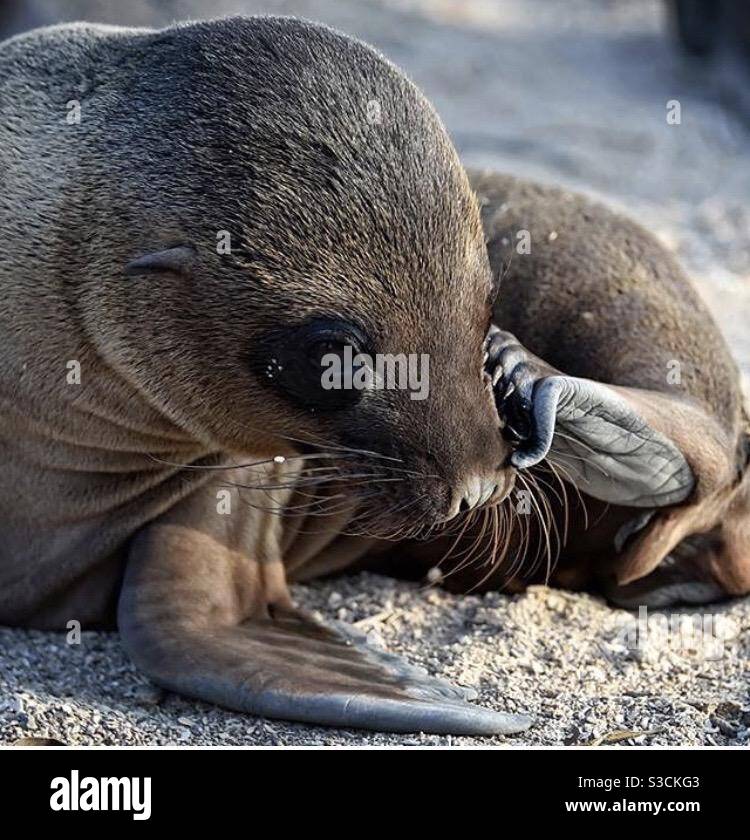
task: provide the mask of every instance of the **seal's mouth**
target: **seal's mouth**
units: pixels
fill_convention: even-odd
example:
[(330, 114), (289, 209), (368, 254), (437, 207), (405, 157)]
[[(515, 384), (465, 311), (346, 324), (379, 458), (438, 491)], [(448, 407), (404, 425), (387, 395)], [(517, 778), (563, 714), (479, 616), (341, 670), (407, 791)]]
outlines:
[(471, 517), (482, 516), (503, 504), (510, 497), (516, 482), (516, 470), (510, 467), (483, 471), (479, 469), (470, 472), (458, 482), (452, 482), (412, 465), (352, 458), (342, 460), (339, 467), (336, 493), (348, 497), (354, 516), (350, 529), (354, 533), (392, 540), (407, 538), (424, 539), (448, 527), (459, 527)]

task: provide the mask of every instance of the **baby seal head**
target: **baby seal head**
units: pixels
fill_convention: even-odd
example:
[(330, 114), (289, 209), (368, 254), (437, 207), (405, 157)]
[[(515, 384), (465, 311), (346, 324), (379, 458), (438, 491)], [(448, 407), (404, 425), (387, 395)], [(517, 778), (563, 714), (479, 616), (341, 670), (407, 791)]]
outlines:
[[(164, 188), (138, 215), (141, 241), (153, 215), (153, 230), (171, 230), (172, 248), (142, 250), (131, 271), (161, 274), (158, 295), (144, 282), (139, 301), (142, 318), (130, 319), (130, 331), (149, 321), (149, 389), (170, 392), (170, 407), (200, 436), (233, 451), (260, 452), (286, 445), (341, 455), (337, 467), (387, 531), (405, 522), (432, 524), (506, 496), (513, 482), (506, 448), (483, 363), (483, 344), (490, 322), (493, 285), (476, 201), (454, 149), (436, 113), (416, 88), (393, 66), (368, 47), (325, 28), (286, 19), (263, 18), (176, 29), (173, 39), (190, 32), (198, 47), (187, 51), (162, 34), (159, 78), (175, 78), (182, 63), (191, 62), (189, 97), (177, 91), (167, 97), (158, 85), (147, 87), (156, 116), (127, 139), (137, 147), (147, 134), (167, 149), (173, 170)], [(231, 248), (217, 254), (217, 233), (229, 232)], [(158, 169), (164, 161), (152, 152), (144, 166)], [(153, 106), (153, 97), (163, 97), (163, 112)], [(175, 125), (175, 115), (184, 112), (184, 126)]]
[[(398, 306), (399, 296), (384, 306), (379, 296), (346, 305), (338, 314), (326, 313), (302, 322), (274, 328), (259, 342), (254, 353), (259, 378), (293, 409), (298, 426), (290, 429), (290, 436), (316, 444), (306, 450), (336, 453), (336, 469), (350, 491), (363, 499), (360, 519), (372, 533), (381, 527), (390, 533), (408, 524), (427, 526), (454, 518), (459, 513), (502, 500), (512, 488), (512, 474), (506, 466), (507, 454), (482, 364), (482, 331), (463, 321), (467, 312), (458, 307), (436, 319), (429, 308), (416, 314)], [(487, 317), (478, 306), (474, 313), (484, 327)], [(419, 324), (406, 320), (410, 315), (419, 319)], [(424, 294), (435, 294), (425, 283)]]

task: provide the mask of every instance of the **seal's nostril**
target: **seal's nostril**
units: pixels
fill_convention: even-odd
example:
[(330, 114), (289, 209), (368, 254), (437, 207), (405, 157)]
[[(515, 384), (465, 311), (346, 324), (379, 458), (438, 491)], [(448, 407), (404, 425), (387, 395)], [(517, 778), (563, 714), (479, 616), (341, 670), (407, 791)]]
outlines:
[(452, 493), (452, 503), (449, 511), (442, 521), (446, 522), (458, 515), (471, 511), (505, 495), (505, 482), (499, 482), (496, 475), (488, 476), (480, 475), (471, 475), (464, 479)]
[(481, 506), (485, 505), (495, 497), (499, 490), (499, 486), (496, 482), (490, 481), (485, 484), (484, 490), (482, 496), (480, 497), (478, 505)]

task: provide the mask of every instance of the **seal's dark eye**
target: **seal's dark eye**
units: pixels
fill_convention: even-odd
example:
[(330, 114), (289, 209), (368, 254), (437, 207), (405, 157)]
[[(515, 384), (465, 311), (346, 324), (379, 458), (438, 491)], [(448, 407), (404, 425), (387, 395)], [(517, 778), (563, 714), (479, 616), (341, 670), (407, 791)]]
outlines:
[(336, 357), (343, 361), (347, 355), (347, 347), (349, 347), (353, 358), (356, 353), (352, 345), (348, 345), (341, 340), (330, 338), (313, 341), (307, 348), (307, 357), (310, 364), (319, 368), (322, 367), (330, 361), (332, 357)]
[(268, 350), (263, 352), (267, 359), (263, 371), (267, 383), (279, 388), (296, 403), (315, 410), (333, 410), (352, 405), (361, 398), (367, 377), (355, 375), (365, 366), (363, 351), (365, 339), (358, 329), (344, 322), (320, 320), (269, 336)]
[[(312, 335), (306, 345), (306, 358), (323, 391), (350, 391), (363, 390), (361, 379), (355, 375), (364, 366), (364, 359), (352, 335), (341, 332), (326, 331), (324, 336)], [(355, 395), (340, 394), (337, 402), (351, 402)]]

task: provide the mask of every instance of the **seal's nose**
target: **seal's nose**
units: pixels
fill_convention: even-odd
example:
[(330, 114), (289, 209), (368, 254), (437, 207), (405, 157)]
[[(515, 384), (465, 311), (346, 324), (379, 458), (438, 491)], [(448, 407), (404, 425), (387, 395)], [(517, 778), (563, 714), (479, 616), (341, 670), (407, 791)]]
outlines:
[(498, 500), (506, 494), (502, 491), (506, 482), (500, 474), (475, 474), (468, 475), (455, 487), (452, 494), (450, 508), (443, 521), (448, 521), (459, 514), (481, 506), (491, 500)]

